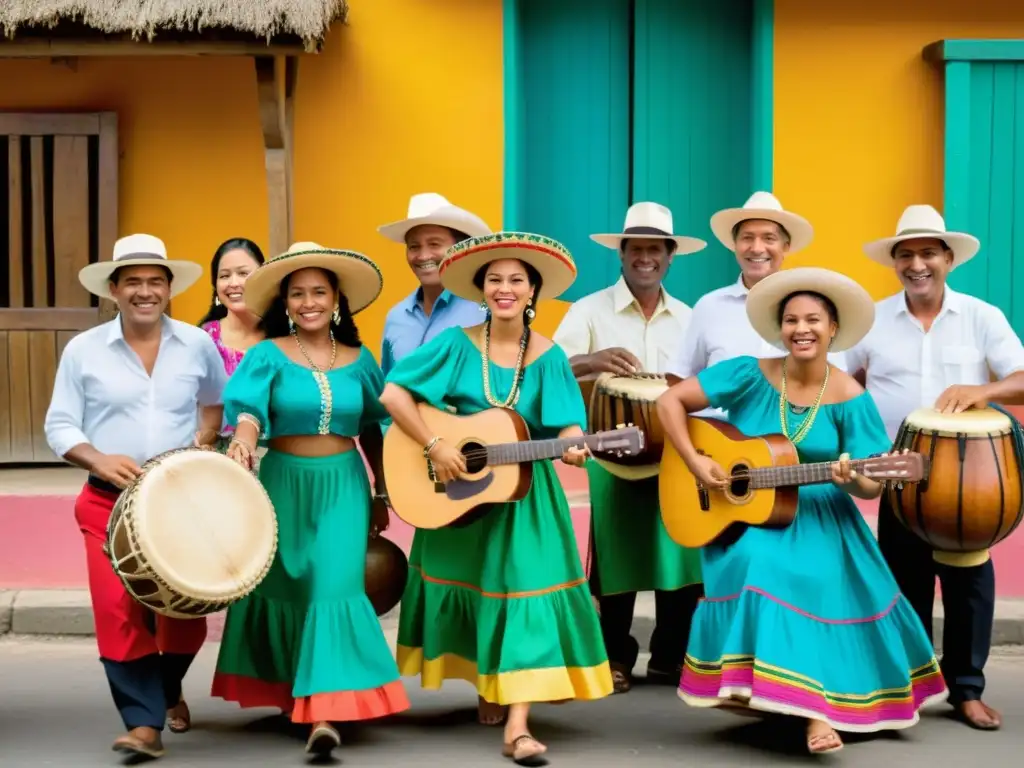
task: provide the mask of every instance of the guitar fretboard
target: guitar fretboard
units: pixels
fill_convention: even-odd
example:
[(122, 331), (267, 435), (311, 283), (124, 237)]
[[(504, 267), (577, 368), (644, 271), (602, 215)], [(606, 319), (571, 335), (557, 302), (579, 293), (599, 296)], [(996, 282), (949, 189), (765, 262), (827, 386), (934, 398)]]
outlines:
[[(832, 461), (782, 466), (756, 468), (748, 471), (751, 487), (755, 489), (763, 489), (784, 486), (794, 486), (816, 484), (831, 482), (832, 478)], [(862, 460), (854, 460), (850, 462), (851, 470), (861, 471), (866, 461)]]
[(491, 445), (487, 446), (487, 464), (494, 465), (523, 463), (561, 457), (569, 447), (581, 448), (586, 443), (590, 443), (592, 450), (598, 440), (593, 436), (579, 436), (577, 437), (526, 441)]

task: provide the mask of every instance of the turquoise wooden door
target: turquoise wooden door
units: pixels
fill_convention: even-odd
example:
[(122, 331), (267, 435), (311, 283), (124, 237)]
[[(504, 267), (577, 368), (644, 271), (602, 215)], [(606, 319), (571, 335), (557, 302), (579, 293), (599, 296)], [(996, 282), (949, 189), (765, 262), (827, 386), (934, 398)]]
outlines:
[(946, 41), (929, 53), (945, 62), (946, 76), (945, 196), (944, 213), (948, 230), (966, 231), (979, 238), (982, 247), (976, 257), (950, 274), (950, 286), (988, 301), (1002, 309), (1018, 335), (1024, 335), (1024, 193), (1024, 41), (963, 41)]
[(667, 281), (670, 292), (691, 305), (704, 293), (737, 279), (736, 258), (713, 239), (707, 220), (716, 209), (742, 204), (759, 183), (770, 188), (770, 179), (754, 178), (756, 141), (771, 143), (771, 113), (756, 107), (760, 93), (754, 86), (755, 10), (769, 8), (772, 0), (725, 0), (689, 2), (678, 0), (506, 0), (506, 227), (537, 231), (563, 241), (579, 264), (580, 278), (562, 298), (573, 300), (614, 283), (620, 272), (617, 254), (590, 241), (589, 234), (620, 231), (630, 203), (651, 200), (671, 207), (677, 233), (698, 236), (710, 243), (706, 252), (676, 259)]

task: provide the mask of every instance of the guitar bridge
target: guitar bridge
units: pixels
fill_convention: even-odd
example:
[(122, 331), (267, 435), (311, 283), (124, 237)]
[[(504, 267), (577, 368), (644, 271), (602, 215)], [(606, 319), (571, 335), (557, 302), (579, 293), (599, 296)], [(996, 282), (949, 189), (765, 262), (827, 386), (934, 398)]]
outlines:
[(434, 488), (434, 492), (440, 494), (446, 494), (446, 485), (438, 481), (432, 460), (428, 458), (426, 461), (427, 463), (427, 471), (429, 479), (432, 481)]

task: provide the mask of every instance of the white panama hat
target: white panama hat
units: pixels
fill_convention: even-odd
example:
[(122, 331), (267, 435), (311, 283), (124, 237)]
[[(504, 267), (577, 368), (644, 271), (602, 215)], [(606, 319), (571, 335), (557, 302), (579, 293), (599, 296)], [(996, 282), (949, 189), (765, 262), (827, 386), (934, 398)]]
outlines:
[(417, 226), (429, 224), (451, 228), (472, 237), (490, 234), (491, 230), (481, 218), (470, 212), (452, 204), (440, 194), (431, 192), (412, 195), (410, 199), (406, 218), (378, 227), (378, 232), (389, 239), (405, 245), (405, 237), (410, 230)]
[(110, 289), (110, 279), (114, 271), (121, 267), (138, 266), (159, 266), (167, 268), (173, 276), (170, 287), (170, 298), (178, 295), (185, 291), (201, 277), (203, 272), (202, 266), (193, 262), (168, 259), (165, 243), (160, 239), (149, 234), (132, 234), (116, 241), (113, 250), (112, 259), (96, 262), (79, 270), (79, 282), (91, 293), (101, 298), (113, 299)]
[(807, 220), (797, 214), (784, 210), (780, 202), (772, 193), (759, 191), (751, 195), (742, 207), (726, 209), (717, 212), (710, 218), (710, 227), (717, 238), (728, 250), (735, 251), (734, 228), (740, 223), (747, 220), (765, 220), (772, 221), (785, 228), (791, 238), (788, 253), (792, 254), (809, 246), (813, 239), (813, 228)]
[(942, 215), (932, 206), (923, 204), (909, 205), (904, 211), (897, 224), (895, 236), (872, 241), (864, 246), (864, 251), (868, 257), (880, 264), (889, 267), (893, 266), (893, 249), (898, 243), (908, 240), (923, 238), (935, 238), (945, 241), (954, 254), (953, 268), (964, 264), (976, 255), (980, 249), (980, 240), (966, 233), (947, 231)]
[(623, 240), (633, 238), (673, 240), (676, 244), (675, 254), (682, 255), (696, 253), (706, 248), (707, 244), (703, 239), (673, 234), (673, 217), (670, 209), (663, 205), (652, 202), (640, 202), (630, 206), (627, 211), (622, 233), (610, 234), (594, 234), (590, 236), (593, 241), (608, 248), (618, 250)]

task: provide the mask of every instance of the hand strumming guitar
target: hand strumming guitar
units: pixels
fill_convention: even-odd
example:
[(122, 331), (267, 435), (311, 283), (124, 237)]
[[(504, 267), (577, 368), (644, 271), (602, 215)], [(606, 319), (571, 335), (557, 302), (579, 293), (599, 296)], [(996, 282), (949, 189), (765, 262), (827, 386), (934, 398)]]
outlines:
[(465, 458), (460, 451), (443, 440), (438, 440), (429, 453), (429, 458), (432, 463), (435, 475), (439, 482), (446, 483), (462, 476), (467, 470)]
[(726, 488), (730, 482), (727, 475), (719, 464), (708, 456), (698, 455), (686, 464), (698, 481), (708, 488)]

